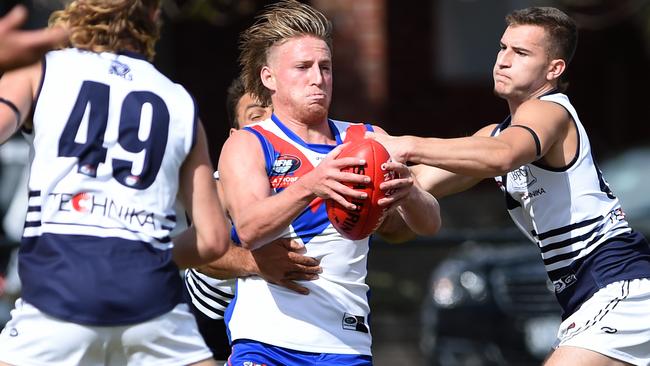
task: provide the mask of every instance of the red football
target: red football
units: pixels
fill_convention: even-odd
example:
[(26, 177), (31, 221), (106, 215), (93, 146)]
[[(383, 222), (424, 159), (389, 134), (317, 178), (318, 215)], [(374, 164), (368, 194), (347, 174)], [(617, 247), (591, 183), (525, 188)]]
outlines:
[(386, 214), (386, 209), (378, 206), (377, 202), (385, 196), (384, 191), (380, 190), (379, 186), (382, 182), (393, 179), (393, 171), (383, 171), (381, 166), (390, 160), (390, 156), (386, 149), (376, 140), (362, 138), (352, 140), (348, 146), (341, 151), (337, 158), (348, 157), (357, 157), (365, 160), (366, 164), (362, 166), (352, 166), (342, 170), (369, 176), (372, 181), (368, 184), (347, 184), (353, 189), (367, 193), (367, 199), (352, 199), (348, 197), (348, 200), (357, 206), (356, 210), (348, 210), (336, 202), (330, 199), (326, 199), (326, 210), (329, 219), (337, 230), (345, 237), (354, 240), (362, 239), (368, 236), (378, 228)]

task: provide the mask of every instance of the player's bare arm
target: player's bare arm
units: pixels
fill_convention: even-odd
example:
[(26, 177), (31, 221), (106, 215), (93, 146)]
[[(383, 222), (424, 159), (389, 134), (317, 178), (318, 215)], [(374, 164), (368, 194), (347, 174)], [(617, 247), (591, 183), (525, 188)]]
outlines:
[(214, 185), (212, 175), (212, 169), (207, 148), (207, 139), (201, 123), (197, 123), (198, 127), (196, 143), (186, 160), (181, 169), (179, 198), (191, 217), (193, 225), (174, 239), (174, 260), (180, 268), (195, 267), (212, 261), (223, 255), (230, 245), (229, 234), (229, 228)]
[(237, 131), (225, 142), (219, 162), (219, 170), (223, 175), (222, 181), (228, 210), (234, 222), (239, 236), (247, 249), (255, 249), (278, 237), (303, 210), (317, 197), (325, 199), (331, 198), (351, 209), (355, 206), (346, 200), (344, 196), (363, 198), (362, 193), (346, 186), (341, 182), (364, 183), (368, 177), (352, 173), (340, 172), (343, 168), (361, 163), (356, 158), (334, 159), (342, 147), (336, 148), (312, 171), (280, 193), (272, 196), (265, 168), (265, 161), (258, 139), (252, 133), (245, 131)]
[(479, 178), (487, 178), (502, 175), (521, 165), (538, 160), (546, 154), (563, 136), (559, 131), (564, 131), (568, 122), (566, 111), (561, 107), (552, 103), (535, 100), (530, 100), (520, 106), (511, 126), (495, 137), (485, 136), (478, 134), (470, 137), (446, 139), (405, 136), (387, 139), (375, 133), (373, 137), (387, 146), (387, 150), (396, 149), (399, 159), (419, 164), (430, 165), (459, 174)]
[[(387, 192), (386, 196), (378, 201), (379, 206), (390, 208), (386, 223), (381, 226), (378, 233), (390, 241), (401, 241), (402, 233), (408, 229), (401, 224), (402, 220), (413, 234), (420, 235), (434, 235), (439, 229), (441, 224), (439, 206), (436, 198), (424, 190), (417, 184), (408, 167), (404, 163), (391, 161), (384, 164), (384, 169), (393, 172), (395, 179), (380, 183), (380, 189)], [(387, 135), (385, 130), (373, 125), (376, 135)], [(393, 219), (396, 215), (400, 216), (401, 220)], [(405, 236), (405, 239), (413, 235), (409, 234)]]
[(304, 250), (304, 246), (295, 241), (288, 239), (277, 239), (268, 244), (263, 246), (252, 252), (239, 246), (231, 244), (227, 252), (217, 260), (198, 268), (199, 271), (209, 276), (221, 279), (226, 279), (256, 275), (260, 276), (268, 282), (286, 287), (302, 294), (309, 294), (308, 289), (299, 285), (294, 281), (305, 280), (316, 280), (321, 270), (318, 260), (301, 254)]
[(8, 14), (0, 18), (0, 72), (13, 69), (31, 64), (37, 61), (46, 51), (63, 42), (67, 36), (67, 32), (60, 28), (50, 28), (38, 30), (24, 31), (19, 29), (22, 24), (27, 20), (27, 11), (24, 6), (18, 5), (11, 10)]
[(37, 86), (39, 84), (42, 71), (41, 62), (30, 66), (5, 73), (0, 79), (0, 120), (0, 143), (4, 142), (12, 136), (22, 125), (30, 112), (36, 92)]

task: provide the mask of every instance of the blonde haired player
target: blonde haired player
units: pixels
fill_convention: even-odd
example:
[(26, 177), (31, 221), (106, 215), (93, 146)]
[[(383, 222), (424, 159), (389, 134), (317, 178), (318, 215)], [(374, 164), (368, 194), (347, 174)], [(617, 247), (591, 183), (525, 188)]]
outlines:
[[(274, 112), (271, 118), (233, 133), (224, 146), (219, 162), (220, 177), (224, 190), (224, 200), (242, 243), (255, 252), (277, 238), (289, 238), (304, 244), (307, 256), (319, 259), (322, 271), (316, 280), (300, 282), (310, 291), (307, 297), (255, 277), (238, 278), (236, 296), (225, 315), (233, 343), (229, 365), (317, 365), (326, 364), (371, 365), (371, 332), (368, 320), (369, 310), (365, 280), (369, 238), (349, 240), (336, 231), (327, 218), (323, 199), (334, 199), (350, 210), (356, 207), (345, 198), (363, 199), (363, 193), (347, 187), (343, 183), (368, 183), (368, 176), (341, 172), (341, 168), (364, 163), (355, 158), (335, 159), (351, 123), (331, 120), (328, 116), (332, 87), (331, 24), (320, 11), (296, 1), (282, 1), (269, 6), (242, 36), (240, 61), (246, 88), (265, 105), (273, 105)], [(439, 209), (434, 197), (414, 186), (407, 166), (388, 162), (385, 168), (399, 174), (401, 178), (382, 183), (381, 189), (395, 191), (379, 205), (396, 207), (392, 214), (401, 216), (419, 234), (433, 234), (439, 229)]]
[[(5, 102), (0, 107), (0, 141), (4, 141), (20, 128), (33, 131), (33, 153), (29, 182), (28, 210), (19, 257), (19, 271), (24, 291), (0, 337), (0, 362), (17, 365), (33, 364), (48, 365), (215, 365), (198, 330), (193, 316), (182, 300), (182, 280), (178, 274), (179, 267), (197, 266), (216, 259), (227, 250), (229, 232), (212, 180), (206, 140), (193, 99), (185, 89), (159, 73), (151, 63), (159, 30), (159, 0), (76, 0), (52, 15), (51, 22), (70, 31), (70, 47), (47, 53), (41, 62), (5, 74), (0, 81), (0, 95)], [(173, 207), (178, 192), (195, 225), (173, 239), (169, 234), (176, 224)], [(33, 124), (24, 120), (33, 107)]]

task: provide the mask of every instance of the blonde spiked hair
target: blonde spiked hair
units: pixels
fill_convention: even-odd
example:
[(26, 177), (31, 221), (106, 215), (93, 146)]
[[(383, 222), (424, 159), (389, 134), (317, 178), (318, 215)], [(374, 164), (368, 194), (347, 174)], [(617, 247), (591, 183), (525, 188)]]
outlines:
[(247, 90), (257, 98), (263, 105), (267, 106), (271, 104), (271, 92), (263, 84), (260, 77), (261, 70), (267, 63), (269, 52), (272, 46), (281, 44), (289, 39), (309, 35), (323, 40), (332, 52), (332, 26), (330, 21), (320, 12), (310, 6), (294, 0), (285, 0), (272, 4), (265, 8), (261, 14), (257, 16), (254, 24), (240, 35), (240, 52), (239, 62), (242, 68), (241, 77)]
[(50, 26), (61, 26), (70, 30), (70, 40), (68, 46), (70, 46), (95, 52), (106, 52), (133, 51), (145, 55), (151, 62), (155, 54), (154, 46), (159, 37), (160, 24), (153, 19), (153, 13), (159, 9), (161, 0), (73, 0), (62, 10), (53, 12), (49, 20)]

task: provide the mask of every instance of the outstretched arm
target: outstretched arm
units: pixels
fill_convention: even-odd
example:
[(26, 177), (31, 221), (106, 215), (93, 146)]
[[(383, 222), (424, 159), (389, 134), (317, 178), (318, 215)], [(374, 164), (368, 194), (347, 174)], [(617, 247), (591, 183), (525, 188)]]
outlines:
[(445, 139), (433, 138), (424, 138), (412, 136), (388, 137), (377, 134), (371, 135), (385, 146), (398, 161), (405, 161), (432, 166), (463, 175), (478, 178), (487, 178), (502, 175), (516, 168), (544, 157), (557, 144), (563, 141), (570, 119), (566, 110), (556, 103), (534, 99), (523, 103), (512, 118), (512, 125), (494, 137), (489, 136), (490, 126), (469, 137)]
[(294, 281), (305, 280), (316, 280), (321, 270), (318, 260), (301, 254), (305, 251), (304, 246), (292, 240), (286, 239), (278, 239), (252, 252), (233, 244), (224, 256), (213, 262), (198, 268), (202, 272), (212, 277), (224, 279), (257, 275), (270, 283), (276, 284), (306, 295), (310, 291), (305, 287)]
[(61, 28), (48, 28), (39, 30), (27, 31), (22, 31), (18, 28), (24, 23), (27, 18), (27, 11), (24, 6), (18, 5), (12, 9), (9, 13), (0, 19), (0, 72), (5, 71), (32, 64), (40, 59), (48, 50), (65, 41), (68, 32)]
[[(384, 164), (384, 169), (394, 172), (395, 179), (380, 183), (380, 189), (386, 192), (386, 197), (379, 200), (378, 205), (389, 208), (389, 214), (378, 230), (379, 234), (389, 241), (402, 241), (403, 232), (407, 229), (418, 235), (434, 235), (440, 228), (441, 223), (440, 216), (440, 209), (436, 198), (421, 188), (412, 175), (410, 169), (403, 163), (390, 161)], [(385, 135), (385, 131), (375, 126), (378, 135)], [(400, 221), (407, 225), (400, 225)], [(399, 216), (398, 220), (395, 216)]]

